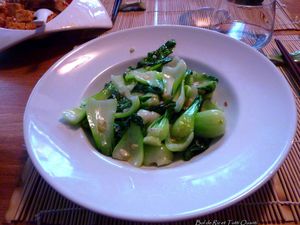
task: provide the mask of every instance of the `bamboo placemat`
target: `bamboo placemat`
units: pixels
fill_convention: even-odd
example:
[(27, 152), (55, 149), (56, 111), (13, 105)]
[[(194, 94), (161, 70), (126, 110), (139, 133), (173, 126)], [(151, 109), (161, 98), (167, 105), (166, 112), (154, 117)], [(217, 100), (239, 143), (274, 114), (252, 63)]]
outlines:
[(283, 11), (294, 25), (297, 29), (300, 29), (300, 12), (299, 14), (295, 16), (294, 14), (294, 16), (290, 14), (289, 10), (287, 8), (286, 4), (281, 1), (283, 0), (277, 0), (279, 8), (280, 6), (282, 10), (280, 11)]
[[(300, 97), (295, 94), (295, 98), (298, 112), (298, 124), (296, 136), (290, 152), (284, 163), (274, 177), (254, 194), (238, 203), (226, 209), (207, 216), (190, 220), (170, 223), (165, 223), (172, 225), (190, 225), (195, 224), (212, 225), (213, 221), (228, 224), (233, 224), (235, 220), (241, 224), (244, 220), (244, 224), (251, 225), (265, 223), (300, 223), (300, 217), (300, 135)], [(11, 205), (7, 213), (7, 221), (13, 224), (36, 224), (77, 225), (117, 224), (122, 225), (133, 224), (140, 225), (149, 223), (140, 223), (121, 220), (97, 214), (83, 208), (68, 200), (59, 194), (46, 183), (37, 172), (29, 159), (26, 166), (22, 177), (23, 183), (14, 193), (11, 200)], [(300, 39), (296, 36), (280, 36), (279, 38), (290, 51), (300, 49)], [(268, 55), (278, 53), (277, 48), (273, 41), (263, 49), (263, 53)], [(283, 74), (288, 80), (288, 70), (283, 67), (279, 67)]]
[[(253, 224), (260, 223), (276, 223), (289, 222), (300, 223), (300, 177), (299, 173), (300, 169), (299, 163), (300, 159), (300, 127), (298, 118), (298, 131), (291, 151), (287, 159), (274, 178), (253, 195), (239, 203), (231, 207), (211, 215), (201, 218), (169, 224), (209, 224), (209, 221), (246, 221)], [(35, 224), (58, 224), (67, 225), (78, 224), (82, 225), (87, 224), (140, 224), (116, 219), (96, 214), (80, 207), (61, 196), (54, 190), (41, 178), (32, 165), (29, 160), (23, 175), (23, 183), (15, 192), (12, 198), (10, 207), (6, 218), (14, 224), (32, 223)], [(180, 0), (145, 0), (147, 12), (138, 12), (120, 13), (114, 26), (110, 32), (127, 28), (158, 24), (174, 24), (193, 25), (193, 10), (200, 6), (199, 1), (195, 0), (182, 1)], [(282, 5), (278, 4), (275, 29), (280, 30), (296, 29), (295, 25), (291, 22)], [(279, 37), (292, 50), (300, 49), (300, 43), (296, 36)], [(263, 51), (267, 54), (273, 54), (278, 51), (272, 42)], [(104, 0), (103, 2), (109, 12), (111, 11), (113, 1), (109, 0)], [(295, 94), (296, 98), (298, 113), (299, 118), (300, 106), (300, 98)], [(284, 68), (279, 68), (286, 77), (288, 77), (289, 72)]]
[[(208, 21), (206, 21), (211, 15), (212, 11), (207, 10), (206, 12), (199, 12), (198, 9), (211, 5), (211, 0), (142, 0), (146, 7), (146, 12), (120, 12), (113, 28), (111, 31), (115, 31), (124, 29), (146, 25), (171, 24), (178, 24), (195, 26), (196, 25), (200, 27), (207, 27)], [(291, 21), (291, 19), (285, 10), (285, 5), (278, 1), (276, 5), (275, 31), (284, 30), (295, 30), (300, 29), (300, 27), (296, 24)], [(113, 6), (113, 0), (101, 0), (110, 14)], [(195, 18), (200, 18), (205, 23), (198, 24), (194, 22)]]

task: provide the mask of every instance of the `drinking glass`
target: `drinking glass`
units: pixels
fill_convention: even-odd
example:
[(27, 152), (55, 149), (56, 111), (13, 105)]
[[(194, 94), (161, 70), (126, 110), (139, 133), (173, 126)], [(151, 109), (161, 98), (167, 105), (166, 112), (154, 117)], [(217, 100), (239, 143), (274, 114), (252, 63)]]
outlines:
[(246, 43), (255, 48), (260, 49), (266, 45), (270, 40), (272, 36), (274, 29), (275, 14), (276, 0), (220, 0), (219, 8), (215, 9), (211, 20), (210, 29), (229, 35), (231, 37)]
[(216, 12), (220, 8), (222, 1), (223, 0), (200, 0), (192, 1), (194, 0), (192, 0), (186, 1), (190, 3), (191, 10), (186, 11), (182, 13), (181, 14), (179, 18), (179, 24), (183, 25), (194, 26), (209, 29), (212, 23), (212, 19), (215, 11)]

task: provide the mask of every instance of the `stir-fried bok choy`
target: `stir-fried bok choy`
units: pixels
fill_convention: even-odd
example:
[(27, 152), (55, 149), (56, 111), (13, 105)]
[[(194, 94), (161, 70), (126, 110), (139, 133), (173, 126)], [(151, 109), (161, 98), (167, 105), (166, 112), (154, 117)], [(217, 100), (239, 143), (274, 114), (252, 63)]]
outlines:
[(176, 160), (188, 160), (206, 150), (211, 144), (213, 139), (218, 138), (225, 133), (225, 118), (224, 113), (212, 99), (219, 80), (214, 76), (189, 69), (185, 61), (172, 54), (176, 44), (175, 40), (170, 40), (154, 51), (150, 52), (134, 66), (129, 67), (123, 75), (112, 75), (110, 82), (106, 83), (103, 89), (91, 96), (83, 100), (79, 106), (72, 109), (65, 110), (62, 114), (64, 121), (71, 126), (82, 127), (91, 138), (96, 149), (101, 153), (116, 159), (126, 161), (136, 167), (145, 166), (163, 166), (171, 163)]

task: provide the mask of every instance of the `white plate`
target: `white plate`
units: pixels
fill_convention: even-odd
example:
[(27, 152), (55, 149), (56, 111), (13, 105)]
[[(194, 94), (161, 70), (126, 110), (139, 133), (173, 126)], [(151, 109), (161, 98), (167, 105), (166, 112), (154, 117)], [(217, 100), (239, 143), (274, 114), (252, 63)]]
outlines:
[(102, 4), (99, 0), (73, 0), (69, 6), (57, 16), (52, 20), (46, 23), (45, 27), (33, 30), (24, 30), (10, 29), (0, 28), (0, 50), (3, 50), (11, 46), (29, 38), (46, 33), (58, 31), (76, 29), (99, 28), (111, 28), (112, 24), (111, 20), (106, 10)]
[[(296, 110), (293, 96), (287, 82), (277, 69), (260, 53), (244, 44), (218, 33), (191, 27), (175, 26), (157, 26), (140, 28), (113, 33), (93, 40), (66, 55), (47, 71), (35, 87), (27, 104), (24, 119), (24, 128), (26, 145), (31, 158), (42, 177), (53, 187), (67, 198), (91, 210), (114, 217), (145, 221), (163, 221), (183, 219), (204, 215), (223, 208), (237, 202), (252, 193), (265, 183), (275, 172), (288, 154), (296, 128)], [(207, 151), (187, 162), (178, 162), (163, 168), (135, 168), (125, 162), (118, 161), (100, 154), (93, 148), (80, 129), (72, 129), (63, 124), (59, 120), (63, 110), (79, 105), (82, 98), (102, 88), (104, 83), (110, 79), (110, 74), (123, 72), (127, 66), (132, 65), (149, 51), (153, 50), (172, 37), (177, 40), (175, 54), (185, 59), (190, 68), (214, 73), (220, 80), (216, 95), (217, 102), (222, 106), (227, 102), (228, 106), (223, 108), (227, 119), (226, 135)], [(135, 48), (134, 52), (130, 54), (130, 48)]]

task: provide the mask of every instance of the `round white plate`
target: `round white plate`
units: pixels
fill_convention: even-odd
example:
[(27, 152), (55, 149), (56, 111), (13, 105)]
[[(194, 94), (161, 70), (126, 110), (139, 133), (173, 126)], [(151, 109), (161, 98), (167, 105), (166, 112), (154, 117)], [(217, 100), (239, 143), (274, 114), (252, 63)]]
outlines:
[(111, 20), (106, 10), (102, 4), (99, 0), (72, 0), (71, 4), (57, 16), (52, 20), (45, 24), (45, 26), (34, 30), (26, 30), (10, 29), (0, 28), (0, 51), (4, 50), (20, 42), (32, 37), (47, 33), (58, 31), (77, 29), (100, 28), (111, 28), (112, 24)]
[[(156, 26), (139, 28), (113, 33), (96, 39), (81, 46), (65, 56), (49, 69), (34, 88), (27, 104), (24, 119), (24, 134), (29, 155), (42, 177), (53, 187), (67, 198), (91, 210), (114, 217), (144, 221), (165, 221), (183, 219), (205, 215), (233, 204), (252, 193), (266, 182), (275, 172), (288, 154), (296, 128), (296, 110), (293, 96), (288, 84), (282, 75), (262, 54), (244, 44), (216, 32), (189, 27), (177, 26)], [(172, 38), (177, 41), (175, 54), (185, 59), (190, 68), (212, 73), (219, 78), (219, 84), (215, 96), (216, 101), (224, 109), (227, 120), (226, 134), (208, 150), (187, 162), (177, 162), (162, 168), (135, 168), (127, 163), (115, 160), (100, 154), (91, 145), (81, 129), (73, 129), (60, 122), (61, 111), (79, 105), (82, 98), (101, 89), (106, 81), (110, 81), (110, 74), (121, 74), (129, 65), (133, 65), (149, 51), (156, 49), (167, 40)]]

